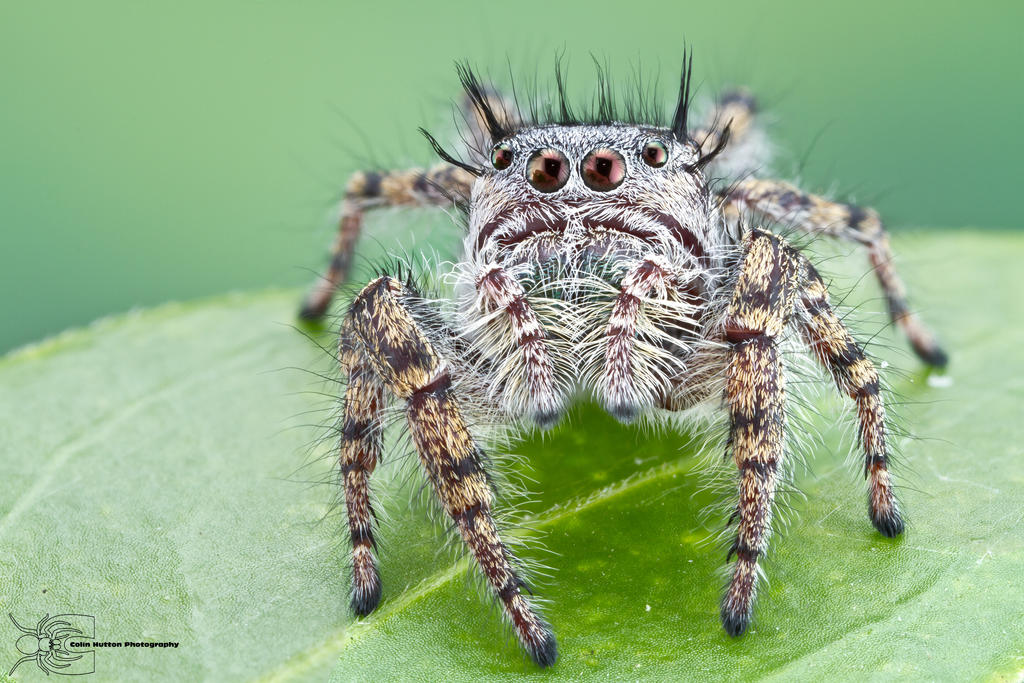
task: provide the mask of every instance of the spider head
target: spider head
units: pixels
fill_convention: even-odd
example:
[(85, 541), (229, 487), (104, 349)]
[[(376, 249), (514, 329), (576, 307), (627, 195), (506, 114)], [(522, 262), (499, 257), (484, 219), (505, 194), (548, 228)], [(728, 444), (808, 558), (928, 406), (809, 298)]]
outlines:
[(658, 186), (663, 187), (678, 183), (680, 175), (694, 175), (700, 154), (696, 144), (689, 140), (677, 141), (669, 130), (627, 125), (550, 125), (524, 129), (496, 143), (490, 151), (490, 168), (487, 173), (497, 184), (512, 188), (518, 185), (520, 190), (541, 200), (550, 199), (553, 204), (566, 199), (599, 201), (609, 196), (626, 196)]
[(690, 137), (687, 126), (693, 54), (685, 54), (674, 118), (665, 125), (653, 125), (648, 120), (653, 108), (635, 103), (620, 117), (603, 72), (599, 67), (596, 104), (588, 117), (576, 117), (568, 103), (560, 67), (556, 64), (558, 107), (543, 111), (530, 106), (528, 117), (516, 102), (508, 101), (483, 84), (467, 65), (457, 65), (467, 100), (474, 112), (470, 134), (482, 165), (469, 164), (449, 155), (428, 132), (422, 130), (440, 157), (477, 177), (469, 206), (469, 250), (483, 258), (511, 262), (545, 262), (554, 258), (569, 263), (603, 261), (625, 252), (646, 253), (684, 252), (698, 261), (702, 258), (714, 211), (702, 169), (721, 151), (728, 137), (728, 127), (709, 153)]
[(657, 249), (661, 251), (678, 246), (693, 250), (698, 236), (706, 231), (711, 210), (708, 188), (701, 171), (699, 146), (689, 138), (678, 139), (671, 129), (621, 124), (546, 125), (523, 128), (493, 144), (488, 165), (475, 184), (470, 209), (470, 229), (475, 248), (519, 260), (542, 260), (557, 255), (570, 258), (583, 253)]

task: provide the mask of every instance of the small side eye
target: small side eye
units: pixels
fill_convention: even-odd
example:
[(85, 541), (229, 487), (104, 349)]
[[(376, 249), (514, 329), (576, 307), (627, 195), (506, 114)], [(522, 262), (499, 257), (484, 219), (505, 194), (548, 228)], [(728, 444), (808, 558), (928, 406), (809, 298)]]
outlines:
[(541, 192), (548, 193), (554, 192), (562, 188), (569, 179), (569, 162), (565, 155), (555, 149), (543, 149), (534, 153), (528, 161), (526, 170), (527, 178), (531, 185)]
[(659, 141), (651, 141), (644, 146), (641, 155), (645, 163), (652, 167), (657, 168), (663, 167), (667, 163), (668, 157), (668, 150), (665, 144)]
[(506, 143), (500, 143), (493, 148), (491, 154), (491, 163), (496, 170), (503, 170), (507, 168), (511, 165), (514, 156), (511, 146)]

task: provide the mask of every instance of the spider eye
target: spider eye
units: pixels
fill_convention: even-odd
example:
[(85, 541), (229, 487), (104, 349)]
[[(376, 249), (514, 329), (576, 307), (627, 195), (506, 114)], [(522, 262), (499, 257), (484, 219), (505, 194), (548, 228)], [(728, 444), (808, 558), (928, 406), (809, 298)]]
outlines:
[(625, 176), (625, 162), (622, 156), (616, 151), (606, 148), (599, 148), (588, 153), (581, 163), (581, 173), (584, 183), (590, 188), (596, 191), (605, 192), (615, 189), (621, 184)]
[(526, 170), (527, 178), (531, 185), (541, 192), (548, 193), (554, 192), (562, 188), (569, 179), (569, 163), (565, 155), (555, 149), (543, 149), (534, 153), (529, 159)]
[(657, 168), (663, 167), (667, 163), (668, 157), (668, 150), (665, 144), (659, 141), (651, 141), (644, 146), (641, 155), (645, 163), (652, 167)]
[(511, 146), (506, 143), (500, 143), (493, 148), (491, 154), (491, 162), (494, 168), (498, 170), (503, 170), (509, 167), (513, 160), (513, 152)]

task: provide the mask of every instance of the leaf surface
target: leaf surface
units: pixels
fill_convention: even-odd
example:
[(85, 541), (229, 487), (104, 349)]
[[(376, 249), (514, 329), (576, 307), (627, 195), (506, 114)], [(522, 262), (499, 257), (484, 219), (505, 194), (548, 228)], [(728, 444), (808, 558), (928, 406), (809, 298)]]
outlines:
[[(0, 359), (0, 548), (0, 606), (24, 624), (61, 612), (95, 615), (99, 640), (178, 641), (178, 649), (99, 649), (96, 680), (386, 680), (398, 677), (426, 681), (524, 677), (558, 679), (812, 679), (1017, 677), (1024, 668), (1024, 473), (1022, 339), (1024, 239), (1016, 235), (963, 232), (897, 238), (912, 296), (953, 354), (946, 386), (927, 380), (894, 332), (881, 331), (873, 351), (886, 361), (902, 425), (915, 436), (896, 438), (903, 459), (897, 470), (910, 527), (902, 539), (885, 540), (867, 523), (863, 481), (845, 459), (852, 447), (846, 403), (826, 392), (814, 404), (809, 468), (797, 471), (800, 496), (788, 496), (787, 526), (774, 538), (755, 624), (746, 638), (730, 640), (717, 623), (724, 552), (714, 539), (725, 518), (706, 511), (714, 502), (696, 446), (708, 434), (623, 427), (590, 406), (574, 410), (560, 428), (514, 446), (532, 494), (519, 502), (514, 518), (526, 529), (524, 556), (548, 569), (535, 583), (559, 638), (561, 658), (553, 670), (539, 671), (526, 661), (468, 575), (466, 561), (438, 548), (441, 531), (425, 518), (413, 459), (392, 456), (373, 476), (384, 521), (380, 542), (385, 597), (376, 613), (358, 622), (347, 611), (345, 527), (332, 482), (331, 443), (317, 443), (331, 419), (333, 385), (308, 371), (328, 370), (327, 355), (290, 326), (296, 291), (233, 295), (192, 304), (174, 304), (99, 322)], [(17, 661), (17, 630), (6, 620), (0, 628), (0, 669)], [(869, 282), (849, 299), (872, 311), (881, 305)], [(19, 680), (41, 675), (30, 661), (15, 673)]]

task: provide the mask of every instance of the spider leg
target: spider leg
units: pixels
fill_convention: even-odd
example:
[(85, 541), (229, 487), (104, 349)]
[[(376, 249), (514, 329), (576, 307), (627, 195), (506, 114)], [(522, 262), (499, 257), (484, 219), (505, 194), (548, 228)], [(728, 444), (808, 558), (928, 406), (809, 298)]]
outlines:
[(941, 368), (947, 364), (948, 357), (938, 344), (933, 334), (907, 305), (905, 287), (895, 270), (888, 236), (876, 210), (831, 201), (802, 191), (790, 184), (778, 180), (746, 179), (728, 189), (723, 196), (723, 211), (728, 219), (735, 218), (741, 208), (745, 207), (779, 222), (788, 224), (810, 233), (820, 233), (857, 242), (866, 247), (873, 269), (886, 297), (891, 318), (904, 332), (917, 355), (927, 364)]
[[(691, 137), (700, 144), (702, 154), (709, 154), (721, 143), (724, 130), (728, 125), (730, 145), (740, 145), (753, 127), (757, 111), (757, 103), (752, 94), (744, 89), (724, 91), (718, 99), (714, 110), (704, 126), (693, 131)], [(728, 147), (724, 153), (729, 154)]]
[(21, 658), (14, 664), (12, 668), (7, 675), (11, 677), (17, 668), (23, 663), (30, 660), (37, 659), (38, 653), (26, 655)]
[(82, 631), (78, 629), (72, 628), (69, 626), (68, 628), (64, 628), (53, 631), (53, 639), (62, 639), (69, 635), (82, 635)]
[(733, 636), (741, 635), (749, 624), (759, 576), (758, 557), (765, 552), (771, 529), (772, 508), (784, 451), (785, 409), (782, 364), (776, 340), (784, 328), (793, 310), (803, 270), (802, 264), (792, 249), (774, 235), (755, 230), (746, 235), (742, 265), (725, 321), (725, 340), (733, 347), (728, 367), (725, 398), (730, 417), (730, 443), (734, 460), (739, 470), (738, 530), (728, 557), (736, 556), (731, 580), (721, 605), (721, 620), (726, 631)]
[(83, 655), (80, 654), (76, 655), (70, 652), (64, 652), (60, 650), (52, 650), (51, 654), (54, 659), (63, 662), (73, 662), (82, 659)]
[(674, 380), (686, 371), (676, 351), (682, 351), (688, 355), (692, 350), (684, 339), (692, 337), (698, 328), (699, 306), (701, 285), (694, 269), (677, 267), (668, 257), (651, 255), (643, 259), (624, 276), (612, 304), (612, 308), (601, 340), (603, 355), (598, 383), (606, 410), (622, 422), (631, 422), (642, 410), (655, 405), (665, 407), (678, 402), (678, 396), (672, 396)]
[(340, 358), (348, 380), (344, 402), (340, 459), (342, 480), (352, 547), (352, 592), (351, 605), (356, 614), (365, 616), (375, 609), (381, 597), (381, 583), (374, 549), (375, 545), (373, 533), (374, 513), (370, 503), (369, 478), (381, 457), (381, 414), (384, 407), (384, 387), (373, 371), (353, 335), (350, 324), (345, 324), (342, 330), (340, 345)]
[[(511, 338), (519, 353), (519, 363), (515, 366), (520, 372), (512, 383), (521, 385), (525, 391), (527, 408), (538, 425), (545, 426), (553, 425), (561, 415), (564, 405), (564, 398), (556, 384), (554, 364), (547, 345), (546, 334), (527, 298), (522, 285), (497, 264), (491, 264), (483, 267), (477, 281), (478, 307), (487, 312), (501, 311), (503, 320), (509, 325), (511, 335), (500, 334), (501, 338)], [(507, 391), (511, 396), (517, 393), (518, 386), (512, 386)]]
[(70, 663), (64, 663), (57, 660), (54, 655), (54, 651), (49, 651), (51, 652), (46, 653), (43, 657), (48, 667), (52, 669), (59, 669), (68, 668), (70, 665)]
[[(9, 617), (12, 622), (22, 633), (27, 634), (35, 635), (39, 633), (39, 630), (33, 631), (22, 626), (15, 620), (12, 613), (9, 613)], [(44, 622), (47, 617), (44, 617), (43, 620)]]
[(635, 368), (637, 327), (642, 300), (654, 291), (664, 297), (670, 269), (663, 259), (647, 258), (623, 278), (619, 292), (614, 301), (611, 315), (605, 331), (606, 344), (602, 393), (607, 411), (622, 421), (632, 421), (643, 407), (651, 404), (653, 400), (638, 384)]
[(382, 171), (360, 171), (353, 174), (348, 182), (342, 203), (338, 232), (333, 245), (331, 259), (327, 272), (320, 277), (306, 297), (300, 311), (300, 317), (307, 320), (319, 320), (326, 314), (337, 287), (349, 277), (355, 243), (361, 232), (365, 211), (375, 208), (401, 206), (444, 206), (451, 203), (453, 197), (468, 198), (474, 177), (465, 170), (446, 164), (441, 164), (428, 169), (417, 169)]
[(491, 511), (493, 495), (483, 464), (484, 454), (471, 435), (452, 387), (449, 361), (441, 357), (422, 326), (426, 312), (415, 316), (411, 307), (415, 293), (395, 279), (385, 276), (370, 283), (353, 301), (346, 323), (360, 344), (366, 361), (386, 388), (405, 403), (406, 416), (416, 451), (441, 504), (454, 523), (512, 624), (521, 643), (538, 665), (549, 666), (557, 659), (556, 642), (548, 624), (539, 617), (521, 590), (525, 585), (513, 565), (513, 557), (500, 538)]
[(807, 268), (807, 280), (798, 303), (802, 313), (800, 325), (804, 339), (814, 351), (818, 359), (831, 373), (839, 390), (853, 398), (856, 403), (859, 425), (859, 436), (865, 455), (865, 476), (869, 483), (869, 515), (874, 526), (885, 536), (894, 537), (903, 531), (904, 525), (894, 493), (889, 471), (885, 432), (885, 410), (879, 386), (879, 377), (873, 365), (830, 306), (826, 286), (816, 270), (808, 263)]
[[(464, 93), (460, 105), (463, 120), (466, 122), (468, 129), (463, 137), (470, 160), (478, 165), (490, 165), (489, 151), (492, 141), (483, 107), (477, 105), (468, 93)], [(502, 125), (509, 129), (516, 129), (521, 123), (518, 107), (514, 100), (498, 90), (490, 87), (484, 87), (479, 91), (483, 104), (497, 119)]]
[(70, 627), (70, 622), (65, 621), (61, 620), (57, 620), (57, 617), (55, 616), (53, 621), (48, 621), (44, 626), (47, 633), (52, 633), (58, 628), (64, 626)]

